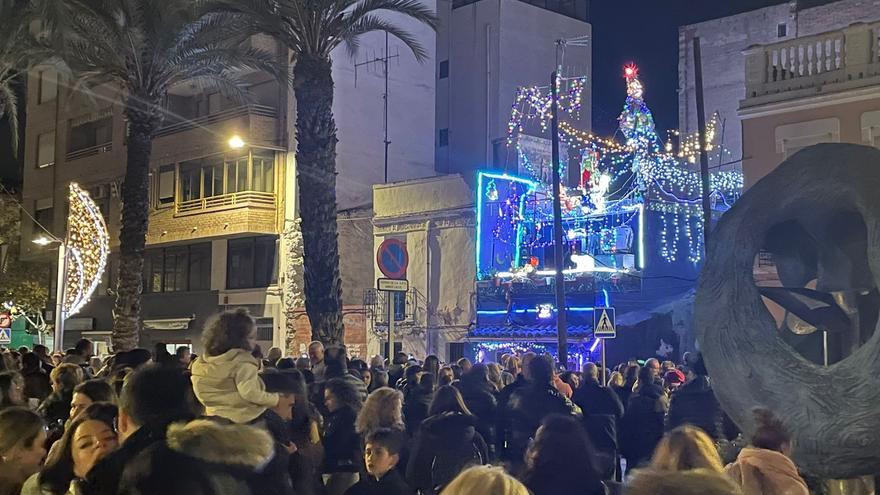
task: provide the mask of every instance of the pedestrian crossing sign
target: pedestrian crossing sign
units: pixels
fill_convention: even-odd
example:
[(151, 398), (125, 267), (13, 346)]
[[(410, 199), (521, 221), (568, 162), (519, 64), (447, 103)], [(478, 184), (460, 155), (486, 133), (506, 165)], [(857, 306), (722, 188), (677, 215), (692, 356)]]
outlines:
[(0, 345), (8, 345), (12, 343), (11, 334), (11, 328), (0, 328)]
[(594, 309), (594, 337), (598, 338), (611, 339), (616, 338), (615, 313), (615, 309), (606, 307), (598, 307)]

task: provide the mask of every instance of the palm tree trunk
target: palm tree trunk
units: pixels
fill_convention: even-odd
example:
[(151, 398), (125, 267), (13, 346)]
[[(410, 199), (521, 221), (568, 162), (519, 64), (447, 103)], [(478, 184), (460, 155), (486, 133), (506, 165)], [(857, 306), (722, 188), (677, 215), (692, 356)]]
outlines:
[(122, 223), (120, 235), (120, 261), (114, 312), (114, 321), (111, 339), (112, 347), (115, 352), (130, 350), (138, 346), (141, 323), (141, 299), (143, 280), (144, 252), (147, 232), (149, 211), (149, 167), (153, 133), (161, 122), (157, 116), (158, 102), (150, 102), (131, 95), (128, 100), (126, 111), (129, 121), (126, 173), (122, 190)]
[(312, 338), (326, 343), (343, 343), (344, 331), (342, 319), (342, 288), (339, 266), (336, 191), (336, 129), (332, 109), (334, 87), (330, 60), (300, 55), (294, 68), (294, 83), (297, 106), (296, 137), (298, 143), (296, 157), (300, 205), (299, 210), (302, 222), (305, 306), (312, 330)]

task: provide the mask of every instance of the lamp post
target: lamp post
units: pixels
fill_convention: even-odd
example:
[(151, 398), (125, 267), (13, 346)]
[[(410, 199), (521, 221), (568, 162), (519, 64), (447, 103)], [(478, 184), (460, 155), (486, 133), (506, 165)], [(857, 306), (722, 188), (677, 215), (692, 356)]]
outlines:
[(67, 275), (67, 250), (63, 241), (42, 236), (31, 241), (39, 246), (46, 246), (54, 243), (58, 243), (58, 267), (56, 281), (56, 295), (54, 315), (53, 351), (63, 351), (63, 341), (64, 325), (66, 317), (64, 310), (65, 290)]

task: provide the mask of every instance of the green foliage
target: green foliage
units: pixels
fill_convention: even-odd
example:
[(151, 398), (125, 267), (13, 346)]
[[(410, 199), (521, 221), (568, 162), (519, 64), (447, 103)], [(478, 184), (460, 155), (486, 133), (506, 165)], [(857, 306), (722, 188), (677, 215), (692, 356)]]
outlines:
[(48, 299), (50, 268), (48, 263), (26, 261), (20, 260), (20, 235), (21, 213), (18, 203), (8, 195), (2, 195), (0, 199), (0, 256), (5, 252), (0, 269), (0, 302), (11, 303), (21, 312), (31, 318), (36, 319), (46, 307)]

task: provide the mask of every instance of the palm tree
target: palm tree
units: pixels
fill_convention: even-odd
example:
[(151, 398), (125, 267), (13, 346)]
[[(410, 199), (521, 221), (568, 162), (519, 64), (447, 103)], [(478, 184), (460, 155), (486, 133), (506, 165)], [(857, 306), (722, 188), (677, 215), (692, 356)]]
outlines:
[(310, 321), (313, 339), (328, 343), (343, 342), (342, 295), (337, 236), (336, 167), (336, 127), (332, 111), (334, 91), (331, 52), (342, 44), (346, 45), (350, 54), (355, 53), (360, 35), (372, 32), (385, 32), (403, 42), (421, 62), (427, 58), (426, 51), (412, 35), (381, 16), (382, 12), (405, 16), (436, 29), (437, 16), (418, 0), (226, 0), (229, 5), (252, 18), (256, 30), (272, 36), (288, 47), (294, 64), (293, 79), (297, 107), (296, 126), (297, 151), (296, 158), (304, 257), (304, 287), (306, 312)]
[(163, 120), (163, 102), (170, 88), (185, 83), (192, 83), (204, 87), (218, 87), (228, 95), (240, 99), (247, 97), (240, 76), (243, 70), (264, 70), (277, 75), (278, 60), (270, 54), (254, 49), (247, 42), (246, 24), (243, 15), (217, 9), (216, 3), (203, 0), (44, 0), (44, 12), (48, 18), (58, 54), (74, 76), (76, 85), (86, 88), (110, 82), (121, 89), (125, 115), (128, 121), (126, 170), (122, 190), (122, 223), (119, 248), (120, 266), (117, 284), (112, 343), (116, 352), (137, 347), (139, 337), (143, 263), (149, 206), (149, 166), (153, 136)]
[(19, 109), (16, 91), (16, 82), (21, 70), (27, 68), (29, 51), (32, 47), (27, 21), (30, 13), (27, 5), (22, 0), (0, 0), (0, 119), (6, 118), (11, 134), (11, 144), (13, 152), (17, 154), (19, 139), (18, 113)]

